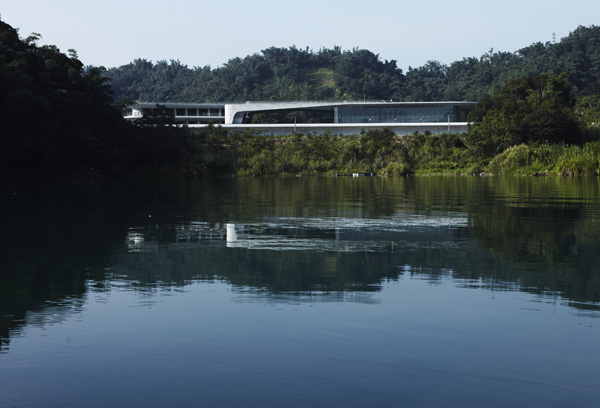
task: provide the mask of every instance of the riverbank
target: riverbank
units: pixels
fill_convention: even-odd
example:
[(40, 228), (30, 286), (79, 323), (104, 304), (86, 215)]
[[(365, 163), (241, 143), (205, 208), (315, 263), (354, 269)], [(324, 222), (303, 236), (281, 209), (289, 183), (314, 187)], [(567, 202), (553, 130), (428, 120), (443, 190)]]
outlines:
[(131, 137), (115, 139), (119, 142), (100, 147), (88, 165), (65, 165), (62, 172), (51, 166), (15, 167), (1, 177), (3, 181), (66, 179), (107, 179), (174, 178), (188, 179), (209, 176), (231, 175), (244, 177), (372, 173), (382, 176), (399, 176), (428, 174), (474, 175), (593, 176), (600, 176), (600, 137), (588, 137), (588, 142), (581, 145), (524, 144), (513, 146), (490, 158), (470, 146), (466, 135), (446, 134), (435, 135), (423, 134), (399, 136), (388, 130), (373, 130), (360, 135), (347, 136), (324, 134), (269, 136), (252, 133), (228, 133), (220, 127), (209, 128), (203, 134), (194, 134), (181, 127), (151, 127), (140, 129), (132, 128)]
[(327, 175), (361, 173), (375, 173), (379, 175), (440, 174), (470, 175), (474, 174), (521, 175), (562, 175), (567, 176), (600, 174), (600, 141), (591, 141), (580, 146), (555, 145), (543, 144), (514, 146), (493, 157), (485, 157), (470, 147), (464, 136), (451, 134), (398, 136), (388, 130), (377, 130), (354, 136), (318, 135), (263, 136), (248, 133), (227, 135), (216, 128), (206, 134), (187, 136), (187, 142), (177, 160), (167, 163), (161, 170), (173, 176), (195, 177), (207, 174), (233, 174), (237, 176), (296, 175)]

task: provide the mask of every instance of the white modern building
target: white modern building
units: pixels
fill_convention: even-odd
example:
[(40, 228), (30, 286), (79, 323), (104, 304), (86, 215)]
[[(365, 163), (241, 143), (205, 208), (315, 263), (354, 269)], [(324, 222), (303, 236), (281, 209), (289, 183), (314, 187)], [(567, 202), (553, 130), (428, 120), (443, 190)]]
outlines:
[[(398, 134), (411, 134), (415, 132), (448, 133), (463, 133), (467, 131), (467, 115), (475, 106), (477, 102), (460, 102), (456, 101), (432, 102), (336, 101), (299, 101), (277, 102), (264, 101), (262, 102), (230, 103), (157, 103), (163, 106), (174, 116), (176, 123), (186, 124), (191, 128), (201, 128), (210, 124), (219, 125), (226, 129), (237, 130), (252, 130), (263, 134), (280, 135), (288, 135), (294, 133), (307, 133), (356, 134), (373, 129), (387, 128)], [(156, 102), (140, 102), (131, 106), (124, 117), (130, 120), (140, 119), (158, 105)], [(273, 117), (273, 114), (279, 115), (276, 123), (265, 123), (265, 118)], [(317, 117), (308, 123), (304, 119), (307, 115)]]

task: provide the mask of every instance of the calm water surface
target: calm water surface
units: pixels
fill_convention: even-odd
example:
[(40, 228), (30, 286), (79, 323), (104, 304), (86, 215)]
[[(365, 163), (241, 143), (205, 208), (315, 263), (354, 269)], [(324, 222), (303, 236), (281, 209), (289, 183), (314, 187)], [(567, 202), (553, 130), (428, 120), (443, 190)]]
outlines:
[(0, 186), (2, 233), (0, 254), (0, 406), (5, 407), (372, 407), (567, 407), (600, 407), (600, 200), (599, 179), (451, 177), (420, 177), (412, 178), (315, 178), (217, 179), (189, 182), (141, 182)]

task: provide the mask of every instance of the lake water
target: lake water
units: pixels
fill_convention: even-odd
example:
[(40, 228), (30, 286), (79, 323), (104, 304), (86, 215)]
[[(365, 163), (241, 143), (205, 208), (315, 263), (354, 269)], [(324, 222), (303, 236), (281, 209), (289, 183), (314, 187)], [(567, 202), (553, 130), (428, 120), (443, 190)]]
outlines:
[(427, 177), (408, 178), (334, 178), (322, 177), (150, 182), (27, 184), (1, 186), (2, 240), (0, 251), (0, 406), (5, 407), (531, 407), (600, 407), (600, 180), (561, 178)]

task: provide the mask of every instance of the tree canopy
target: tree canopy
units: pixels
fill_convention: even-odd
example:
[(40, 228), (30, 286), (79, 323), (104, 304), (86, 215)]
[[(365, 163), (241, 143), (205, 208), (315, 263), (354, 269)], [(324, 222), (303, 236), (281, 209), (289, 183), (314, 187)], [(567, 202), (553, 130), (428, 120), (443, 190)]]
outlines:
[(153, 62), (143, 59), (136, 59), (132, 63), (107, 70), (116, 99), (167, 102), (185, 101), (190, 102), (219, 102), (255, 100), (335, 100), (352, 99), (414, 101), (464, 100), (477, 101), (493, 93), (511, 80), (538, 74), (564, 73), (567, 80), (573, 84), (577, 95), (597, 94), (600, 87), (600, 26), (585, 27), (581, 26), (557, 43), (536, 43), (514, 52), (503, 52), (491, 50), (480, 57), (466, 57), (449, 65), (433, 60), (420, 67), (409, 67), (405, 73), (399, 68), (396, 60), (382, 60), (378, 54), (362, 49), (343, 50), (339, 47), (325, 48), (315, 51), (295, 47), (281, 48), (271, 47), (243, 58), (232, 58), (221, 67), (213, 68), (209, 66), (189, 68), (178, 60)]
[(490, 156), (501, 152), (511, 146), (522, 143), (578, 143), (580, 132), (579, 123), (573, 109), (574, 101), (572, 94), (572, 85), (561, 77), (557, 77), (551, 75), (536, 75), (510, 81), (498, 91), (491, 96), (480, 101), (469, 116), (469, 120), (474, 123), (469, 127), (469, 139), (471, 144), (484, 155)]
[(241, 58), (233, 58), (220, 68), (198, 67), (191, 69), (177, 61), (160, 61), (155, 64), (144, 59), (136, 59), (130, 64), (108, 70), (107, 74), (110, 78), (116, 99), (128, 99), (165, 102), (170, 101), (192, 101), (215, 102), (256, 100), (349, 99), (363, 98), (372, 99), (403, 99), (402, 91), (405, 77), (394, 61), (381, 61), (378, 55), (366, 50), (342, 51), (340, 47), (313, 52), (307, 49), (270, 47), (260, 53)]
[(116, 148), (119, 136), (126, 132), (127, 128), (118, 109), (113, 106), (110, 87), (103, 68), (95, 67), (85, 67), (77, 58), (74, 49), (65, 56), (56, 46), (37, 46), (40, 35), (35, 33), (23, 40), (15, 29), (0, 20), (0, 111), (2, 115), (2, 131), (0, 135), (0, 178), (14, 179), (23, 177), (64, 175), (76, 171), (88, 171), (105, 163), (100, 154)]

